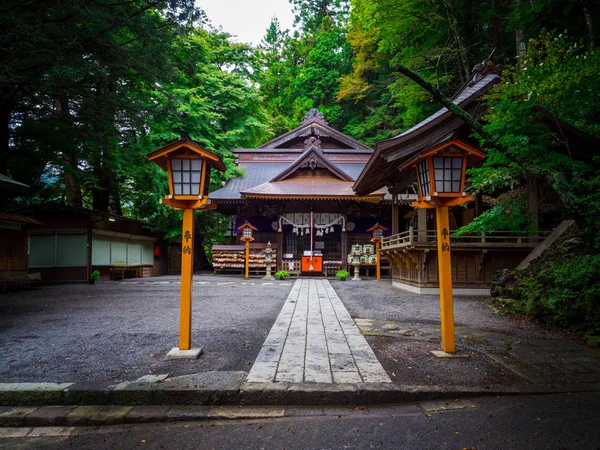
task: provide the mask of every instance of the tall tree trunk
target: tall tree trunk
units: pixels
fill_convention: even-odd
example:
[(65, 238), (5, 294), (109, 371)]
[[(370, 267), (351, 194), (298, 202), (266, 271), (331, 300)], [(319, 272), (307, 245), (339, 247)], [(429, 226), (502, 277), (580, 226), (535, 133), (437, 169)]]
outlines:
[(106, 168), (102, 166), (102, 161), (98, 160), (94, 168), (94, 173), (96, 180), (93, 191), (93, 208), (98, 211), (107, 212), (109, 211), (110, 201), (110, 173)]
[(455, 12), (452, 0), (442, 0), (442, 4), (445, 10), (448, 24), (451, 32), (454, 37), (459, 53), (459, 73), (462, 83), (466, 83), (471, 77), (471, 68), (469, 62), (468, 53), (463, 34), (463, 31)]
[(588, 32), (589, 42), (589, 48), (591, 52), (595, 51), (596, 47), (596, 43), (594, 26), (593, 15), (591, 9), (593, 6), (593, 2), (589, 0), (581, 0), (583, 5), (583, 9), (586, 26)]
[(96, 119), (94, 123), (94, 133), (99, 144), (99, 153), (95, 156), (94, 171), (96, 182), (93, 192), (93, 203), (94, 209), (106, 212), (111, 211), (111, 197), (116, 186), (113, 182), (113, 174), (111, 166), (111, 153), (113, 150), (114, 140), (117, 133), (115, 127), (115, 109), (114, 105), (111, 101), (116, 89), (116, 83), (110, 74), (103, 82), (98, 84), (96, 92), (97, 99), (95, 105), (97, 109), (96, 114)]
[(78, 157), (63, 151), (62, 156), (65, 187), (65, 203), (70, 206), (79, 207), (83, 206), (80, 182), (77, 169), (78, 165)]
[(14, 100), (11, 98), (7, 98), (2, 94), (2, 100), (0, 100), (0, 174), (8, 175), (9, 146), (10, 138), (10, 123), (13, 107), (14, 109)]
[(119, 188), (118, 183), (112, 183), (112, 188), (110, 193), (111, 201), (111, 207), (113, 212), (117, 215), (122, 216), (123, 214), (121, 203)]
[[(526, 56), (526, 47), (523, 41), (523, 37), (524, 33), (520, 27), (515, 30), (515, 36), (516, 54), (518, 58), (519, 65), (522, 65)], [(521, 7), (521, 0), (515, 0), (516, 13)]]
[[(74, 141), (74, 137), (70, 136), (67, 144), (61, 148), (61, 156), (63, 163), (63, 172), (65, 187), (65, 203), (70, 206), (83, 207), (80, 181), (79, 179), (77, 147)], [(68, 95), (64, 91), (59, 94), (55, 100), (54, 109), (54, 114), (58, 120), (68, 125), (67, 129), (73, 125), (73, 119), (70, 113)]]
[[(0, 174), (8, 175), (9, 146), (10, 138), (10, 121), (14, 104), (14, 100), (11, 98), (6, 98), (3, 91), (0, 102)], [(0, 195), (0, 212), (6, 209), (8, 205), (8, 199), (6, 195)]]

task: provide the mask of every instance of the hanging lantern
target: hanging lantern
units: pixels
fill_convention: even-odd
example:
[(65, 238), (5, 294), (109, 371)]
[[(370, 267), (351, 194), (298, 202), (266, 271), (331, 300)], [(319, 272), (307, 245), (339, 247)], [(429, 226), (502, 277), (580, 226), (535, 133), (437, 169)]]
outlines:
[(334, 231), (334, 229), (333, 225), (332, 225), (329, 231), (331, 233), (335, 232)]

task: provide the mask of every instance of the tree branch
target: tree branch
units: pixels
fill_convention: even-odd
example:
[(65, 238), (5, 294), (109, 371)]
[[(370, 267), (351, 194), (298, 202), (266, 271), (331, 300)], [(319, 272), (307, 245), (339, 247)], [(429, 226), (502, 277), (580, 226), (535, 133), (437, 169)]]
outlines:
[(396, 67), (397, 71), (409, 78), (431, 94), (434, 100), (444, 106), (453, 114), (465, 121), (468, 126), (478, 133), (488, 141), (495, 141), (492, 137), (474, 117), (461, 108), (434, 86), (428, 82), (415, 72), (403, 65), (397, 65)]

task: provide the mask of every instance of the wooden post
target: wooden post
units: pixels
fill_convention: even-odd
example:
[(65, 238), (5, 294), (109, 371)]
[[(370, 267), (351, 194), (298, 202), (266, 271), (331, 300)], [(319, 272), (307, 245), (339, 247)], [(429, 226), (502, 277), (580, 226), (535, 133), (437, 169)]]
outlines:
[(438, 253), (438, 262), (440, 301), (441, 330), (442, 338), (441, 349), (447, 353), (455, 353), (454, 321), (453, 308), (452, 283), (450, 242), (449, 219), (448, 206), (437, 206), (436, 211)]
[[(537, 178), (533, 175), (527, 175), (528, 203), (528, 210), (534, 226), (537, 231), (538, 225), (538, 207), (537, 184)], [(530, 242), (534, 243), (538, 243), (537, 232), (534, 236), (530, 237)]]
[(284, 270), (283, 259), (283, 231), (277, 233), (277, 239), (276, 266), (275, 273), (278, 269), (276, 268), (280, 266), (281, 270)]
[(381, 240), (376, 240), (376, 270), (377, 280), (381, 280), (381, 275), (380, 271), (381, 267), (380, 256), (381, 258), (380, 252), (381, 244)]
[(249, 277), (249, 262), (250, 244), (250, 240), (246, 240), (245, 243), (245, 278), (248, 279)]
[(192, 302), (191, 304), (192, 293), (194, 234), (194, 209), (183, 209), (183, 215), (181, 269), (180, 313), (180, 329), (179, 350), (191, 350), (191, 345)]
[(417, 220), (418, 236), (418, 241), (422, 243), (427, 241), (427, 210), (419, 207), (418, 212)]
[(392, 227), (391, 234), (394, 235), (399, 233), (399, 211), (398, 204), (393, 202), (391, 210), (392, 218)]
[[(340, 269), (344, 269), (348, 268), (349, 269), (348, 265), (348, 261), (347, 238), (347, 232), (345, 227), (344, 225), (342, 226), (341, 239), (341, 264)], [(346, 225), (347, 225), (346, 217), (343, 219), (346, 221), (342, 223)]]

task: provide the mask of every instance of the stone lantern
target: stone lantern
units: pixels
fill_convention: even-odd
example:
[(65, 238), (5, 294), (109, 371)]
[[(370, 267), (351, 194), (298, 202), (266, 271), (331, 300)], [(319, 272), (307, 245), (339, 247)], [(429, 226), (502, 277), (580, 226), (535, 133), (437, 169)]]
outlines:
[(361, 281), (361, 277), (360, 279), (359, 275), (360, 260), (363, 253), (362, 246), (358, 244), (352, 246), (351, 254), (352, 256), (352, 264), (354, 267), (354, 276), (351, 281)]
[(272, 280), (276, 279), (271, 275), (271, 269), (273, 261), (273, 250), (272, 250), (270, 241), (269, 241), (266, 248), (264, 252), (265, 256), (266, 273), (265, 277), (262, 278), (265, 280)]

